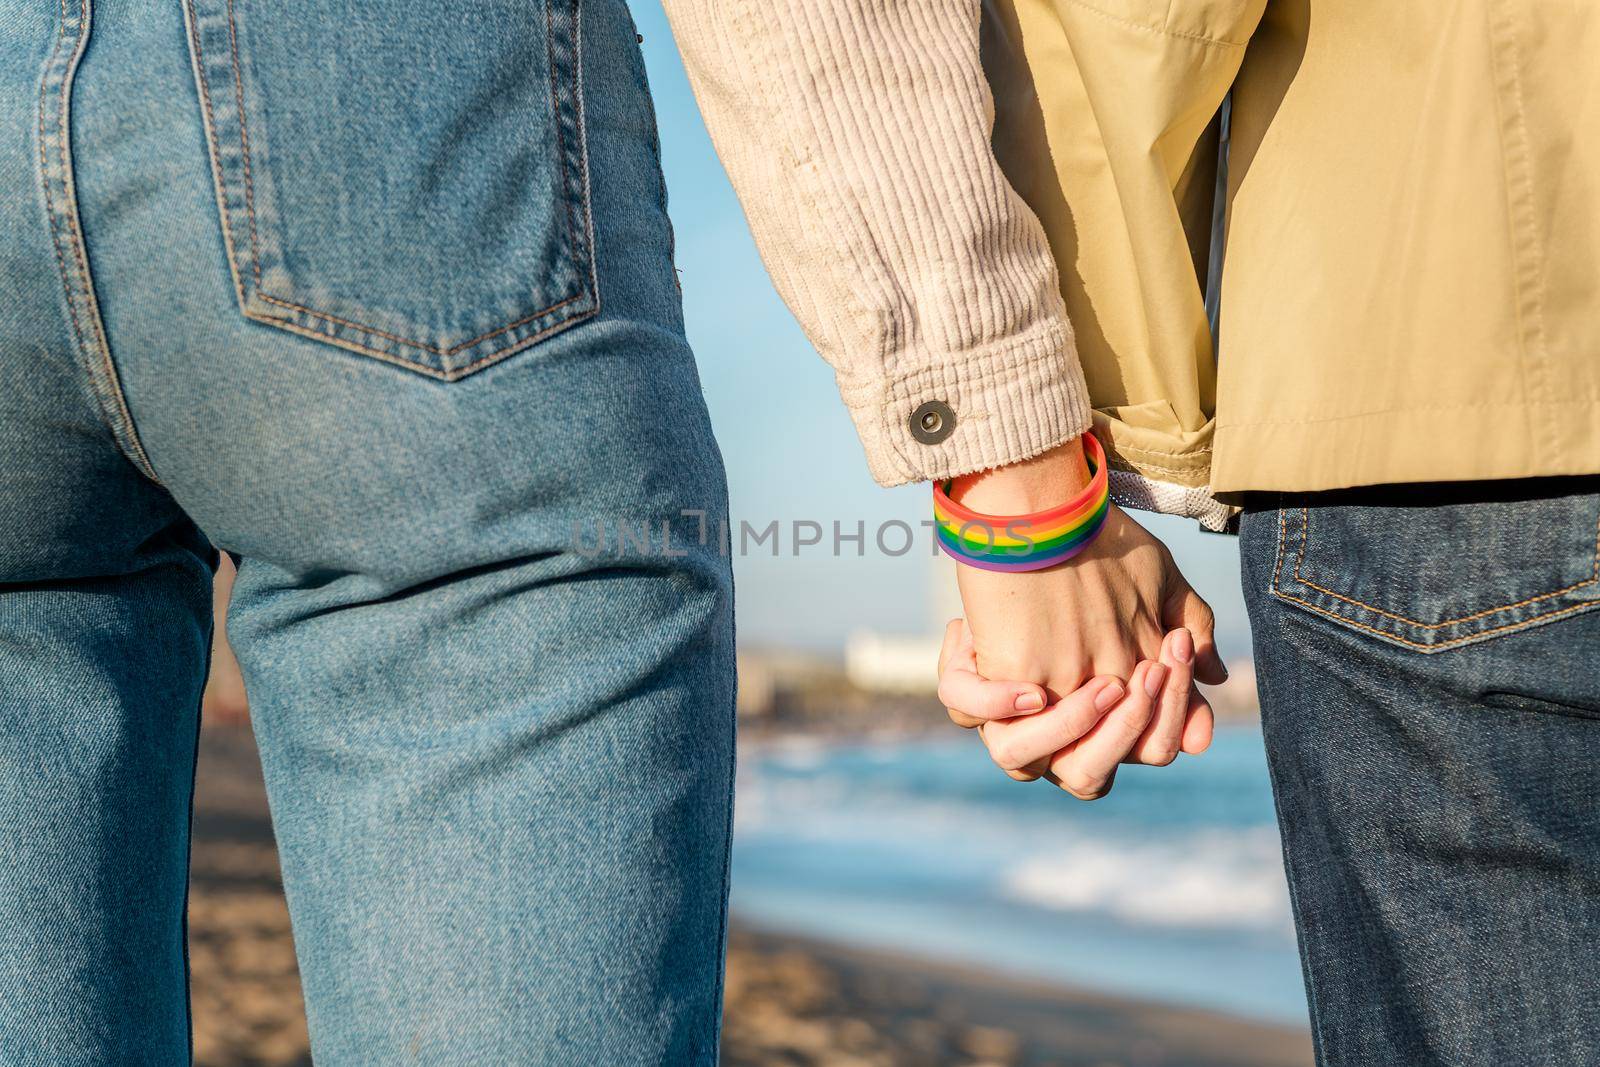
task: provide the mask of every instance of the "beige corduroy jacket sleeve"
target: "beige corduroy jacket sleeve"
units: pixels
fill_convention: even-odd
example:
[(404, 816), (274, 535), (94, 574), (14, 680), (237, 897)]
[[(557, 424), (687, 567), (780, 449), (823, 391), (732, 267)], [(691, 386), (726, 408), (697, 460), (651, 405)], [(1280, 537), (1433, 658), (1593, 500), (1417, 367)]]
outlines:
[(1085, 431), (1092, 412), (1049, 245), (1039, 221), (1006, 180), (990, 148), (995, 110), (979, 56), (980, 0), (664, 0), (702, 112), (777, 289), (836, 375), (876, 480), (886, 485), (950, 476), (1028, 459)]

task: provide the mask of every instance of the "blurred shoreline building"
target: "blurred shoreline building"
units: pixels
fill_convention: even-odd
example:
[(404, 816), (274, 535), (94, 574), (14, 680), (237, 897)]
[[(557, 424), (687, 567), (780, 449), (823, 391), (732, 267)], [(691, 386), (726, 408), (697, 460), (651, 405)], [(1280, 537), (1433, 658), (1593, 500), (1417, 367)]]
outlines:
[(864, 629), (853, 631), (847, 639), (845, 649), (845, 672), (851, 683), (868, 692), (933, 696), (937, 689), (937, 665), (945, 627), (948, 621), (963, 614), (953, 561), (941, 554), (929, 558), (925, 581), (925, 631), (914, 634), (893, 634)]

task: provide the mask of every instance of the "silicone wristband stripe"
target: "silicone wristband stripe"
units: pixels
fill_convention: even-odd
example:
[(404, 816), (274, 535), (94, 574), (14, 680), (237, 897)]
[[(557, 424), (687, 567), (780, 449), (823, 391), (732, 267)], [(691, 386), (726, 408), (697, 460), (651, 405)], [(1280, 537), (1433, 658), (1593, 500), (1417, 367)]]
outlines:
[(966, 565), (990, 571), (1015, 572), (1041, 569), (1059, 564), (1086, 549), (1099, 534), (1109, 513), (1109, 481), (1103, 446), (1091, 435), (1084, 435), (1086, 459), (1093, 473), (1089, 485), (1068, 502), (1043, 512), (1020, 516), (985, 516), (950, 501), (946, 485), (934, 485), (935, 532), (940, 546), (951, 557)]
[[(1031, 519), (1014, 519), (1008, 524), (999, 524), (997, 520), (964, 520), (950, 516), (936, 505), (935, 516), (940, 526), (965, 539), (979, 541), (984, 544), (1015, 545), (1050, 540), (1079, 527), (1103, 506), (1107, 497), (1103, 496), (1098, 499), (1089, 501), (1068, 519), (1045, 524)], [(1025, 539), (1011, 536), (1007, 531), (1011, 529), (1019, 529), (1026, 534)], [(984, 536), (976, 539), (964, 530), (985, 530)]]
[(942, 524), (935, 527), (942, 542), (957, 550), (977, 552), (996, 557), (1023, 557), (1036, 554), (1043, 555), (1071, 546), (1089, 537), (1102, 521), (1109, 506), (1108, 499), (1101, 502), (1090, 521), (1049, 538), (1031, 537), (1027, 540), (1007, 539), (997, 535), (993, 545), (984, 537), (975, 533), (978, 527), (969, 525), (965, 536)]
[(1008, 563), (989, 558), (951, 554), (953, 558), (964, 565), (993, 572), (1024, 572), (1038, 570), (1059, 564), (1075, 556), (1091, 546), (1092, 538), (1063, 553), (1055, 556)]
[(945, 484), (936, 483), (934, 491), (935, 506), (948, 517), (961, 522), (976, 521), (1002, 528), (1009, 522), (1031, 521), (1041, 526), (1061, 521), (1080, 511), (1088, 504), (1107, 494), (1109, 486), (1103, 447), (1092, 434), (1085, 434), (1083, 438), (1086, 455), (1092, 474), (1090, 483), (1072, 499), (1054, 508), (1032, 514), (1007, 516), (985, 515), (968, 509), (948, 498)]

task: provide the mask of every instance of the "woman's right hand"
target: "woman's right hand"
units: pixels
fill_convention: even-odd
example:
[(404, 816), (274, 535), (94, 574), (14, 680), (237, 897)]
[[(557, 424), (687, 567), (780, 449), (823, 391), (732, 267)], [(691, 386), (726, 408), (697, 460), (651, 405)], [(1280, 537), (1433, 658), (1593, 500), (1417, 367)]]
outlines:
[[(1193, 639), (1185, 628), (1174, 629), (1162, 643), (1159, 660), (1137, 662), (1126, 684), (1114, 676), (1096, 675), (1054, 703), (1046, 704), (1046, 692), (1037, 684), (988, 679), (979, 674), (972, 637), (962, 618), (949, 622), (940, 659), (939, 695), (955, 724), (978, 730), (994, 761), (1012, 778), (1025, 782), (1044, 777), (1079, 799), (1094, 800), (1110, 792), (1118, 766), (1123, 762), (1170, 763), (1178, 748), (1195, 755), (1209, 747), (1214, 723), (1209, 705), (1190, 706), (1194, 658)], [(1181, 735), (1169, 756), (1164, 744), (1152, 759), (1146, 752), (1151, 728), (1164, 720), (1182, 723)]]

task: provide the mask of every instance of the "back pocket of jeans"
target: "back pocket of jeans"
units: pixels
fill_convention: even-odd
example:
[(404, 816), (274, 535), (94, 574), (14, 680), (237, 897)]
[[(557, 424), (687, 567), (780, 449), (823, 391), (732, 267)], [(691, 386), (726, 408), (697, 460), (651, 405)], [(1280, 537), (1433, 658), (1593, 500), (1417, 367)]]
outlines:
[(1442, 651), (1600, 607), (1600, 496), (1589, 494), (1427, 506), (1314, 506), (1282, 509), (1272, 589), (1276, 597), (1399, 646), (1423, 652)]
[(347, 0), (183, 0), (226, 245), (241, 311), (248, 318), (443, 380), (457, 380), (596, 314), (599, 309), (582, 115), (578, 0), (427, 0), (374, 6)]

